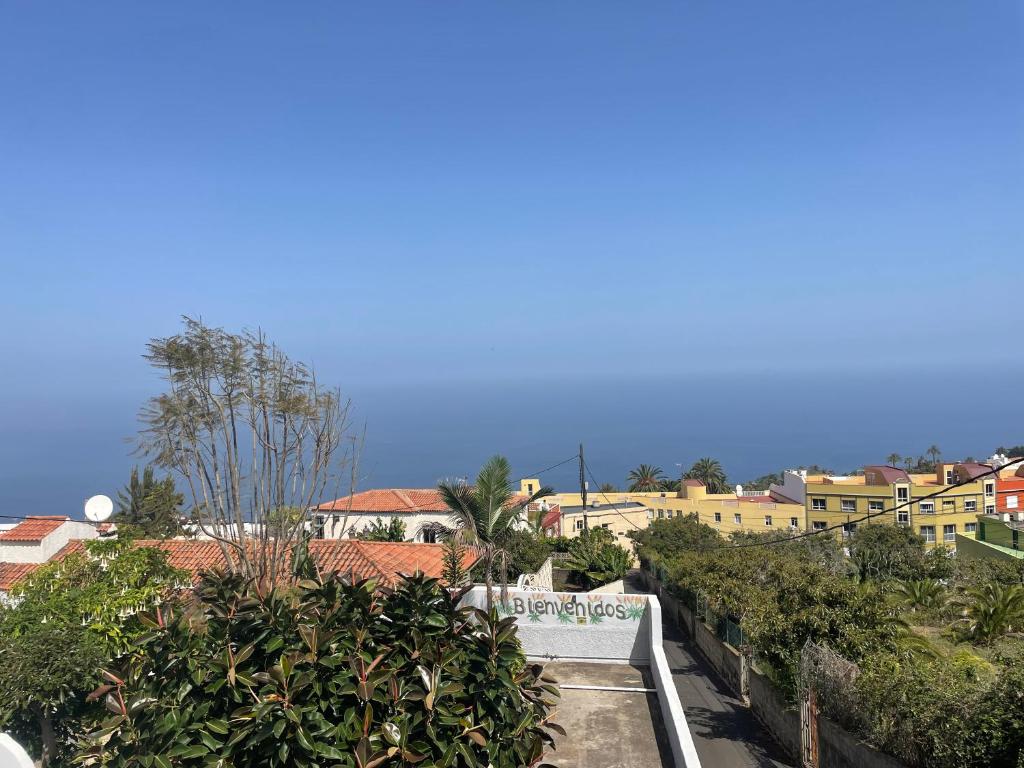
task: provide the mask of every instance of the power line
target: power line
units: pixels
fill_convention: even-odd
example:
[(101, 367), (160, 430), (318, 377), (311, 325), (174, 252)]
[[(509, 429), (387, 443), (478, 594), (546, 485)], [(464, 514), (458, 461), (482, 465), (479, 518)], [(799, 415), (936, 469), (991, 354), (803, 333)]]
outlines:
[(574, 454), (568, 458), (544, 469), (531, 473), (527, 474), (526, 477), (531, 477), (538, 476), (559, 467), (569, 463), (578, 459), (578, 455)]
[(625, 520), (639, 530), (644, 530), (645, 526), (639, 526), (631, 520), (623, 513), (618, 508), (609, 498), (605, 492), (600, 489), (596, 480), (589, 466), (586, 462), (582, 462), (587, 474), (597, 487), (598, 485), (598, 492), (604, 497), (605, 501), (611, 505), (614, 511), (615, 511)]

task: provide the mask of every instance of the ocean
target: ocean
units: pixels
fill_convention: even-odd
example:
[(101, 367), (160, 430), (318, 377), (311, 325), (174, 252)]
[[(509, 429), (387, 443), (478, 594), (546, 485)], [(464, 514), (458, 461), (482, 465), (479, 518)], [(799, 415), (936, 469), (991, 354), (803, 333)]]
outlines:
[[(841, 472), (884, 461), (890, 453), (922, 455), (931, 444), (939, 445), (945, 458), (986, 457), (998, 446), (1024, 444), (1024, 406), (1017, 394), (1015, 376), (981, 376), (968, 372), (841, 374), (760, 373), (756, 370), (726, 375), (659, 377), (617, 372), (606, 376), (548, 381), (538, 379), (384, 384), (351, 388), (356, 426), (367, 433), (359, 464), (358, 488), (431, 486), (445, 477), (473, 477), (486, 458), (499, 452), (510, 459), (516, 477), (530, 475), (575, 454), (581, 441), (596, 481), (623, 487), (629, 469), (641, 463), (656, 464), (672, 477), (704, 455), (719, 459), (733, 484), (798, 465), (818, 464)], [(127, 481), (131, 465), (142, 460), (130, 455), (143, 393), (122, 392), (111, 396), (31, 406), (7, 399), (0, 414), (3, 436), (0, 452), (1, 514), (81, 514), (83, 499), (100, 492), (114, 497)], [(578, 468), (571, 462), (542, 475), (543, 482), (563, 491), (578, 487)]]

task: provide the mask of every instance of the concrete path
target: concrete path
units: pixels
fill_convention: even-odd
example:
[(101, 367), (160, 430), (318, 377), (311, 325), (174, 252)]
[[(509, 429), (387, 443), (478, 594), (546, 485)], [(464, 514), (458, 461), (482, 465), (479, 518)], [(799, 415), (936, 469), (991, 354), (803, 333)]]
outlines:
[[(672, 669), (673, 677), (701, 763), (704, 768), (792, 768), (796, 764), (788, 758), (750, 711), (731, 691), (707, 662), (673, 624), (666, 621), (663, 625), (663, 646)], [(626, 593), (646, 593), (639, 572), (632, 572), (626, 579)]]
[(647, 669), (626, 664), (552, 662), (545, 665), (545, 673), (555, 678), (560, 685), (589, 686), (594, 688), (563, 688), (554, 720), (566, 730), (566, 736), (555, 734), (555, 750), (545, 755), (545, 763), (562, 768), (668, 768), (673, 766), (671, 749), (656, 694), (646, 691), (654, 686)]

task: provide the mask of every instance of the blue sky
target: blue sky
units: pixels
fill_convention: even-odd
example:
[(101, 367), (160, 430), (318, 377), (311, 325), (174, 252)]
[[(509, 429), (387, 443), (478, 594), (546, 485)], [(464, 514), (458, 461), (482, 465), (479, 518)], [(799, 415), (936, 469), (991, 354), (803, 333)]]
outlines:
[(349, 390), (433, 382), (627, 373), (638, 363), (652, 377), (759, 371), (936, 371), (985, 365), (978, 386), (1020, 359), (1010, 335), (992, 332), (1015, 318), (1024, 238), (1024, 12), (1018, 2), (587, 2), (228, 3), (6, 3), (0, 11), (0, 254), (4, 287), (0, 418), (16, 436), (41, 423), (54, 430), (44, 444), (82, 436), (81, 412), (131, 414), (156, 384), (139, 356), (148, 337), (173, 333), (183, 312), (232, 328), (261, 325), (290, 352)]

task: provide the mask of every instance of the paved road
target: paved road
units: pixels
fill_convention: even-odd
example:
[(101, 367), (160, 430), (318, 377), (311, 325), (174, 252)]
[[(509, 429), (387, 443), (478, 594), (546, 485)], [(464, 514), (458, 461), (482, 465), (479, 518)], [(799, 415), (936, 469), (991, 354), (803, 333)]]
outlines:
[[(791, 768), (795, 765), (785, 754), (742, 702), (736, 698), (710, 665), (682, 635), (676, 627), (666, 622), (663, 627), (663, 644), (701, 763), (704, 768)], [(627, 578), (626, 591), (646, 592), (637, 573)]]

